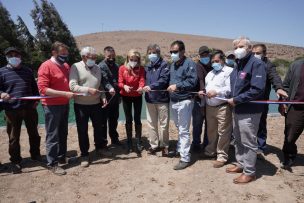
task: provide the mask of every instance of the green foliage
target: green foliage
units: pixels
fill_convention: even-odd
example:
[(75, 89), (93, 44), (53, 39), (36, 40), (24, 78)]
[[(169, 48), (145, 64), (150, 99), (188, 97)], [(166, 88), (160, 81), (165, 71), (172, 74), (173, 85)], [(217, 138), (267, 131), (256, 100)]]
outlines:
[(277, 58), (273, 60), (272, 63), (278, 67), (281, 66), (285, 67), (289, 67), (291, 63), (292, 62), (284, 59), (282, 59)]
[(103, 54), (99, 54), (97, 55), (96, 64), (98, 64), (102, 61), (103, 61), (105, 57), (104, 56)]
[(36, 27), (37, 33), (36, 37), (39, 50), (41, 51), (41, 55), (46, 59), (51, 56), (51, 46), (55, 41), (59, 41), (65, 43), (69, 48), (69, 59), (70, 59), (69, 63), (71, 64), (81, 60), (77, 46), (75, 40), (67, 26), (62, 20), (60, 15), (54, 5), (46, 0), (41, 0), (41, 4), (40, 7), (36, 0), (34, 0), (34, 9), (30, 12), (33, 19), (34, 23)]
[(122, 56), (121, 55), (117, 55), (116, 58), (116, 64), (118, 64), (120, 66), (124, 64), (126, 59)]

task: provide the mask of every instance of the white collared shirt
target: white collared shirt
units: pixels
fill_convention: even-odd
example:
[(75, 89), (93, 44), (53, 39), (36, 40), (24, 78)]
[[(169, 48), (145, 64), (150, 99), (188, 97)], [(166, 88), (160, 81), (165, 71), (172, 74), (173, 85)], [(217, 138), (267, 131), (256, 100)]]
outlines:
[[(210, 90), (215, 90), (217, 93), (217, 97), (226, 98), (230, 95), (231, 90), (230, 83), (230, 75), (233, 70), (232, 68), (225, 65), (224, 66), (220, 71), (217, 71), (213, 70), (208, 73), (205, 79), (206, 89), (207, 94)], [(210, 98), (210, 99), (206, 97), (206, 101), (209, 106), (217, 106), (222, 104), (226, 102), (215, 98)]]

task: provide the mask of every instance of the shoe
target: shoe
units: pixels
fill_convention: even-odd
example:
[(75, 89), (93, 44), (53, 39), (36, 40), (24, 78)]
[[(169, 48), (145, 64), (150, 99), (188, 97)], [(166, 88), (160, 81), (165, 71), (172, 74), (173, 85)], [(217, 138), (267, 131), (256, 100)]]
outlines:
[(98, 148), (97, 153), (99, 156), (109, 157), (113, 156), (113, 153), (107, 148), (101, 148), (103, 149), (99, 149)]
[(69, 158), (67, 157), (62, 157), (58, 159), (58, 163), (62, 165), (70, 163), (69, 162)]
[(168, 147), (164, 147), (161, 152), (162, 152), (162, 157), (168, 157), (169, 156), (169, 152)]
[(122, 146), (122, 144), (118, 139), (116, 140), (112, 140), (111, 143), (112, 145), (121, 146)]
[(89, 166), (89, 156), (85, 156), (81, 157), (81, 165), (80, 163), (81, 167), (85, 167), (84, 168)]
[(22, 173), (22, 167), (20, 163), (11, 163), (10, 170), (11, 170), (13, 174), (17, 174)]
[(245, 175), (244, 173), (242, 174), (237, 178), (236, 177), (233, 181), (233, 183), (238, 184), (245, 184), (256, 180), (256, 176), (255, 175), (251, 176), (249, 175)]
[(57, 165), (53, 165), (55, 166), (49, 166), (49, 170), (54, 174), (59, 176), (66, 175), (66, 171), (61, 167)]
[(41, 156), (42, 155), (39, 155), (35, 156), (31, 156), (31, 159), (32, 161), (43, 162), (43, 160)]
[(176, 165), (175, 165), (173, 169), (176, 170), (182, 170), (186, 168), (191, 164), (188, 162), (178, 161), (180, 162)]
[(168, 157), (173, 158), (181, 156), (178, 154), (180, 153), (175, 150), (169, 150), (168, 153)]
[(235, 165), (234, 166), (226, 168), (226, 173), (242, 173), (243, 171), (243, 169)]
[(201, 150), (201, 149), (200, 145), (192, 145), (191, 150), (191, 151), (195, 153), (199, 153)]
[(281, 163), (281, 166), (279, 166), (283, 169), (287, 170), (291, 168), (291, 166), (293, 166), (295, 162), (295, 158), (287, 158), (289, 159), (285, 159), (285, 161)]
[(159, 150), (158, 146), (157, 148), (153, 148), (151, 146), (148, 150), (148, 154), (151, 155), (155, 155), (158, 150), (159, 152)]
[(7, 167), (0, 162), (0, 172), (2, 172), (8, 169), (7, 168)]
[(204, 153), (203, 152), (200, 156), (201, 159), (214, 160), (216, 159), (216, 155), (211, 155), (213, 156), (209, 155), (208, 155)]
[(219, 161), (215, 160), (217, 161), (214, 161), (213, 166), (215, 168), (220, 168), (224, 166), (226, 162)]

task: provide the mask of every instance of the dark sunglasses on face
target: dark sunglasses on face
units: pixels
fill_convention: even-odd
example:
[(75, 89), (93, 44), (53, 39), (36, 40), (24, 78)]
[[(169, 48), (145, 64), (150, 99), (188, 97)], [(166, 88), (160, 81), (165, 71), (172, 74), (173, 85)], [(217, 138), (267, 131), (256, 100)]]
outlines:
[(175, 54), (176, 54), (180, 51), (177, 50), (173, 50), (175, 51), (170, 51), (170, 54), (174, 53)]

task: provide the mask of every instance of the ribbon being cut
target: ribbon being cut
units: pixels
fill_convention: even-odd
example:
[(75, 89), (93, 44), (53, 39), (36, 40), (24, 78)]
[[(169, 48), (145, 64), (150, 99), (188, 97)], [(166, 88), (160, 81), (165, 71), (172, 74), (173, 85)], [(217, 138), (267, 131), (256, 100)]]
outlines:
[[(290, 100), (252, 100), (254, 101), (249, 101), (250, 103), (263, 104), (304, 104), (304, 101)], [(33, 100), (48, 99), (57, 98), (61, 96), (25, 96), (27, 97), (12, 98), (9, 100)], [(75, 93), (76, 96), (89, 96), (89, 94), (85, 93)], [(167, 91), (169, 90), (150, 90), (150, 92), (162, 92)], [(219, 100), (225, 101), (229, 100), (226, 98), (218, 97), (214, 97)], [(183, 92), (188, 92), (193, 94), (197, 94), (200, 92), (195, 92), (185, 91)], [(97, 91), (101, 93), (104, 92), (110, 92), (108, 91)], [(2, 99), (0, 99), (0, 102), (6, 102)], [(109, 103), (113, 97), (113, 95), (108, 102)], [(133, 90), (131, 91), (135, 91), (137, 90)], [(204, 94), (205, 96), (207, 95), (205, 94)]]

